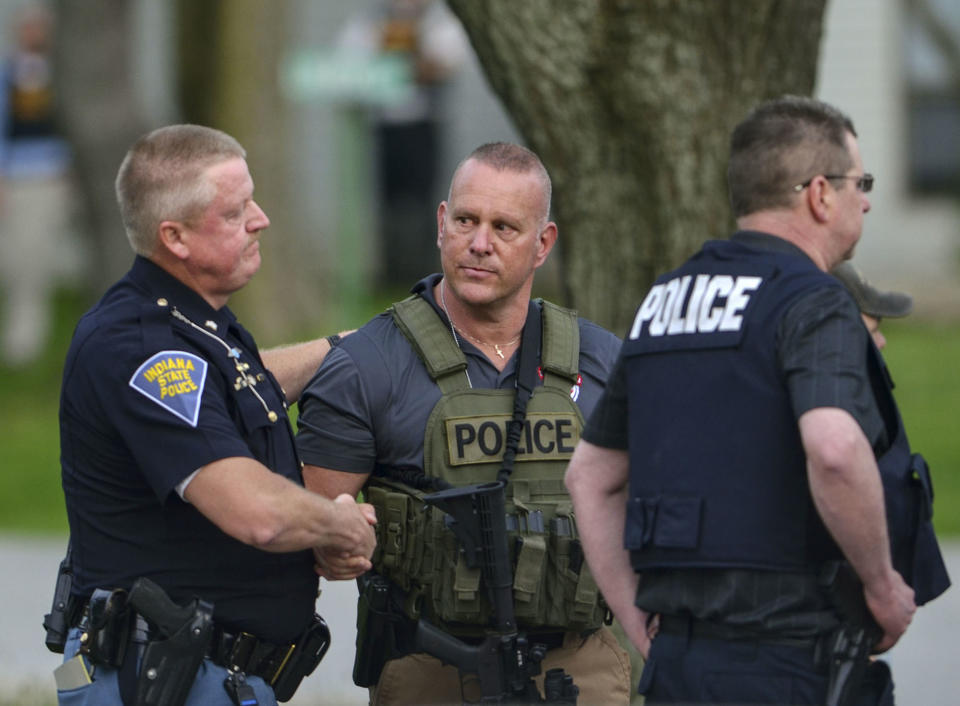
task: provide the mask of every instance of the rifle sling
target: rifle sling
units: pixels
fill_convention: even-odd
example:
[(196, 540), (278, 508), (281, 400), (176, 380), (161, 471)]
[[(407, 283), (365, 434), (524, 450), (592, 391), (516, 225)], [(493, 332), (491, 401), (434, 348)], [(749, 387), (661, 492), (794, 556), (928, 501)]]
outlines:
[(526, 416), (527, 406), (537, 382), (542, 334), (540, 306), (532, 299), (529, 304), (527, 317), (523, 331), (518, 358), (516, 380), (516, 391), (513, 416), (510, 423), (505, 445), (502, 466), (498, 474), (498, 480), (506, 483), (512, 473), (516, 455)]

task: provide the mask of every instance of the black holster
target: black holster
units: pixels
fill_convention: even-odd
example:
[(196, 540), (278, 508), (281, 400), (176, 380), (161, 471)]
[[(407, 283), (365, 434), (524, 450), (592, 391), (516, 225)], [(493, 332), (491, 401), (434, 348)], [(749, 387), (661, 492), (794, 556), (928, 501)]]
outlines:
[(118, 668), (124, 663), (130, 641), (134, 615), (128, 606), (127, 593), (124, 589), (109, 590), (105, 589), (96, 589), (91, 596), (81, 625), (82, 631), (79, 652), (87, 656), (92, 663)]
[(200, 665), (207, 652), (213, 630), (213, 604), (197, 599), (182, 607), (173, 603), (161, 588), (148, 579), (139, 578), (132, 588), (128, 603), (150, 624), (152, 638), (143, 645), (133, 706), (182, 706), (186, 700)]
[(828, 636), (826, 643), (821, 643), (827, 653), (823, 655), (828, 661), (828, 679), (826, 699), (826, 706), (849, 706), (855, 702), (866, 674), (871, 664), (869, 659), (871, 651), (883, 634), (867, 608), (863, 594), (863, 586), (853, 568), (845, 561), (831, 561), (824, 565), (819, 580), (822, 587), (826, 590), (828, 598), (842, 620), (839, 627)]
[(59, 654), (63, 654), (69, 630), (73, 623), (74, 615), (78, 607), (78, 601), (72, 594), (73, 573), (72, 564), (72, 545), (68, 543), (66, 554), (59, 567), (53, 600), (50, 612), (44, 615), (43, 626), (45, 630), (45, 644), (50, 651)]
[(325, 655), (331, 643), (331, 637), (329, 629), (323, 618), (315, 614), (312, 622), (300, 637), (278, 677), (271, 684), (278, 702), (286, 702), (292, 698), (302, 680), (313, 672)]
[(408, 654), (411, 649), (404, 649), (403, 644), (410, 641), (403, 638), (404, 623), (411, 629), (413, 625), (392, 602), (390, 584), (387, 579), (371, 571), (358, 578), (360, 592), (358, 604), (357, 622), (356, 652), (353, 673), (354, 684), (361, 687), (369, 687), (377, 684), (386, 661)]

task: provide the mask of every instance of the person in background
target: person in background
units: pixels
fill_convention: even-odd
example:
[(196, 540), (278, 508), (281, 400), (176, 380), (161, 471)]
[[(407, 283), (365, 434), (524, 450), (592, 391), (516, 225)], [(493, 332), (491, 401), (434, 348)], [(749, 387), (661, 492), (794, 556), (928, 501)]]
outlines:
[(855, 266), (849, 260), (841, 263), (831, 270), (831, 274), (842, 282), (856, 302), (865, 325), (870, 333), (877, 348), (882, 351), (886, 345), (886, 339), (879, 327), (883, 318), (898, 318), (908, 316), (913, 310), (913, 299), (909, 294), (893, 291), (881, 291), (872, 286)]
[[(928, 464), (921, 454), (913, 453), (900, 415), (889, 409), (886, 416), (891, 444), (886, 453), (877, 460), (884, 488), (884, 496), (894, 567), (916, 591), (915, 599), (918, 605), (924, 604), (946, 590), (950, 582), (934, 532), (932, 521), (933, 482)], [(887, 341), (880, 328), (883, 319), (907, 317), (913, 310), (913, 299), (908, 293), (880, 290), (873, 286), (851, 262), (845, 261), (833, 268), (830, 273), (842, 282), (854, 300), (878, 353), (868, 355), (869, 364), (880, 371), (890, 390), (894, 388), (891, 374), (880, 352), (885, 349)], [(918, 508), (910, 499), (915, 497), (923, 499)]]
[(73, 193), (70, 178), (70, 148), (57, 129), (55, 118), (55, 99), (52, 66), (53, 16), (43, 4), (29, 4), (20, 8), (15, 16), (16, 45), (0, 67), (0, 238), (4, 245), (4, 256), (0, 261), (0, 362), (12, 367), (27, 365), (42, 352), (50, 333), (52, 317), (52, 298), (57, 285), (81, 269), (80, 248), (69, 238), (68, 227)]
[(381, 281), (394, 286), (407, 286), (433, 262), (435, 253), (421, 234), (431, 227), (433, 210), (441, 185), (438, 180), (444, 143), (445, 100), (452, 84), (469, 57), (469, 41), (460, 23), (445, 3), (439, 0), (378, 0), (367, 12), (353, 14), (338, 36), (338, 49), (353, 57), (362, 57), (385, 66), (398, 67), (405, 80), (392, 98), (379, 100), (370, 111), (377, 184), (383, 217), (380, 224)]

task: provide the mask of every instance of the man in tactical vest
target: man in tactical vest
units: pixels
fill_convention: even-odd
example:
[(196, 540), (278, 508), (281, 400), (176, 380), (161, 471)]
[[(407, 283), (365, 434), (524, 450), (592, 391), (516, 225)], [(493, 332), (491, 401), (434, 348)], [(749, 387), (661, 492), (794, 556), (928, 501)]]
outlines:
[(680, 268), (659, 278), (639, 307), (609, 385), (588, 424), (566, 474), (588, 560), (610, 607), (647, 661), (638, 686), (649, 703), (893, 703), (888, 665), (868, 656), (889, 649), (907, 629), (917, 605), (937, 596), (950, 586), (930, 523), (932, 495), (929, 472), (920, 454), (911, 454), (882, 363), (851, 297), (828, 271), (851, 254), (859, 238), (874, 177), (864, 172), (852, 121), (831, 106), (807, 98), (785, 97), (759, 105), (733, 132), (728, 176), (731, 199), (739, 230), (727, 241), (710, 241)]
[[(629, 702), (629, 660), (602, 622), (607, 612), (583, 558), (577, 523), (561, 478), (587, 415), (598, 399), (621, 343), (615, 336), (568, 310), (530, 297), (535, 270), (543, 264), (557, 239), (557, 226), (549, 220), (551, 182), (538, 156), (515, 144), (495, 143), (479, 147), (456, 168), (447, 200), (438, 206), (438, 242), (443, 272), (419, 281), (411, 297), (377, 317), (334, 348), (301, 398), (298, 439), (307, 487), (329, 496), (363, 491), (380, 517), (373, 572), (362, 579), (355, 683), (372, 687), (371, 704), (458, 704), (491, 695), (516, 697), (519, 692), (498, 693), (489, 684), (517, 665), (495, 649), (476, 671), (453, 653), (469, 655), (489, 637), (492, 625), (504, 625), (503, 611), (493, 606), (489, 575), (468, 561), (469, 554), (440, 512), (423, 512), (423, 498), (438, 490), (506, 480), (506, 516), (497, 521), (507, 528), (508, 576), (512, 595), (506, 608), (515, 617), (519, 633), (501, 636), (522, 664), (532, 666), (519, 680), (544, 690), (544, 676), (531, 680), (538, 673), (561, 667), (579, 690), (580, 704)], [(427, 648), (420, 636), (437, 633), (458, 650)]]

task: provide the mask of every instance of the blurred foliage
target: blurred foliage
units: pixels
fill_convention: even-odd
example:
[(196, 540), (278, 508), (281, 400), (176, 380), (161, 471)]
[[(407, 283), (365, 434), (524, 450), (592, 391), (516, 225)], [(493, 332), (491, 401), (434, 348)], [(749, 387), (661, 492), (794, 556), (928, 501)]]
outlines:
[[(0, 530), (63, 534), (67, 528), (60, 484), (57, 409), (63, 361), (76, 320), (90, 304), (74, 292), (60, 292), (56, 304), (57, 330), (43, 357), (25, 369), (15, 370), (0, 367), (0, 469)], [(955, 416), (960, 394), (960, 325), (934, 324), (917, 320), (885, 321), (882, 327), (889, 341), (885, 353), (897, 386), (895, 391), (913, 447), (923, 452), (932, 467), (936, 492), (935, 523), (940, 534), (960, 536), (960, 435), (956, 430)], [(304, 331), (300, 339), (325, 335), (339, 329), (357, 326), (406, 293), (402, 291), (372, 293), (365, 303), (368, 312), (358, 321), (344, 323), (336, 310), (319, 316), (311, 331)], [(279, 341), (263, 342), (263, 346), (274, 345)], [(238, 310), (237, 315), (244, 321), (244, 311)]]

